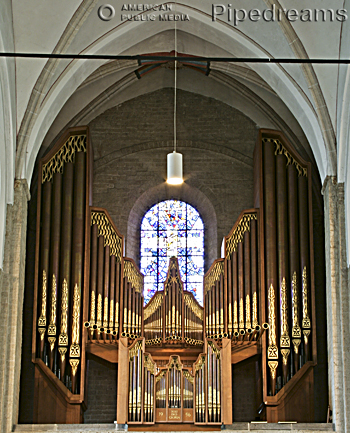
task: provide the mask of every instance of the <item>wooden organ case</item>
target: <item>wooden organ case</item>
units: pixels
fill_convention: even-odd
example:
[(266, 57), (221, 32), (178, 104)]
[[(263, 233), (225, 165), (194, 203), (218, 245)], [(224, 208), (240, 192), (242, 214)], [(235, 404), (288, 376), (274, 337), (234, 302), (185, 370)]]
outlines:
[(223, 243), (223, 257), (213, 263), (204, 277), (204, 307), (200, 306), (192, 294), (183, 289), (177, 258), (171, 257), (163, 291), (157, 291), (145, 307), (143, 296), (144, 277), (133, 260), (123, 256), (124, 240), (105, 209), (92, 207), (91, 198), (92, 152), (87, 128), (76, 128), (68, 131), (40, 163), (38, 204), (32, 361), (35, 365), (35, 402), (34, 421), (40, 423), (78, 423), (83, 421), (83, 413), (89, 403), (86, 393), (86, 357), (90, 354), (118, 365), (116, 419), (118, 424), (151, 425), (158, 423), (191, 423), (200, 426), (230, 425), (233, 421), (233, 404), (232, 365), (258, 356), (262, 371), (251, 393), (255, 393), (260, 407), (256, 407), (256, 418), (270, 422), (285, 421), (313, 421), (313, 368), (316, 364), (316, 346), (312, 224), (311, 165), (300, 158), (280, 132), (260, 130), (254, 156), (254, 185), (255, 208), (243, 210)]

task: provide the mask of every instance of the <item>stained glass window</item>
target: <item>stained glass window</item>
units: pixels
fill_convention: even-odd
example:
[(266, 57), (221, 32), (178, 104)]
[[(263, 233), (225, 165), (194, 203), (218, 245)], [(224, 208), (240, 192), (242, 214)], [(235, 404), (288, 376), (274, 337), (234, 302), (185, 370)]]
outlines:
[(203, 305), (204, 246), (204, 227), (203, 222), (197, 210), (185, 202), (174, 200), (167, 200), (154, 205), (145, 215), (141, 224), (141, 259), (140, 270), (145, 275), (144, 284), (144, 294), (145, 304), (149, 301), (156, 291), (163, 290), (163, 284), (166, 278), (170, 257), (174, 256), (178, 257), (181, 278), (184, 284), (184, 289), (192, 292), (199, 303)]

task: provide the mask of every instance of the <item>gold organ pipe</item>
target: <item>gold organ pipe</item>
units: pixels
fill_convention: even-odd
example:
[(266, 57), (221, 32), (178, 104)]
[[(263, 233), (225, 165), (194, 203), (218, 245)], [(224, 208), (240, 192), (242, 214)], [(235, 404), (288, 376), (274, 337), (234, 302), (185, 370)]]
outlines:
[(127, 284), (128, 297), (127, 314), (128, 314), (127, 331), (129, 334), (129, 336), (132, 332), (132, 299), (134, 295), (134, 290), (131, 283), (129, 281)]

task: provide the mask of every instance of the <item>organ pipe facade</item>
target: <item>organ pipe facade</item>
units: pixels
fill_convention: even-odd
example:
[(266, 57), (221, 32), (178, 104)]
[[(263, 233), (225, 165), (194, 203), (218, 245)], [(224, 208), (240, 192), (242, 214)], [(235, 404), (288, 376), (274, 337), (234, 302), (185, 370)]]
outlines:
[[(192, 293), (184, 290), (177, 258), (171, 256), (164, 288), (156, 293), (144, 307), (144, 277), (133, 260), (124, 256), (124, 241), (107, 210), (91, 206), (91, 148), (87, 128), (78, 128), (67, 133), (40, 163), (40, 173), (37, 230), (35, 296), (33, 338), (33, 360), (36, 369), (37, 423), (44, 419), (39, 410), (40, 404), (59, 398), (48, 394), (55, 385), (64, 402), (51, 422), (81, 422), (85, 405), (86, 358), (93, 355), (118, 365), (117, 422), (121, 424), (190, 423), (201, 425), (233, 424), (232, 365), (257, 355), (261, 376), (257, 377), (257, 399), (264, 403), (259, 418), (271, 421), (283, 421), (293, 416), (292, 405), (298, 405), (298, 391), (291, 397), (287, 391), (297, 385), (301, 395), (311, 396), (313, 391), (313, 368), (316, 363), (316, 352), (310, 164), (300, 158), (280, 133), (261, 130), (254, 155), (255, 185), (255, 208), (243, 210), (223, 242), (222, 258), (215, 260), (204, 276), (204, 306), (199, 305)], [(279, 392), (290, 382), (284, 393)], [(308, 421), (306, 414), (300, 421)]]

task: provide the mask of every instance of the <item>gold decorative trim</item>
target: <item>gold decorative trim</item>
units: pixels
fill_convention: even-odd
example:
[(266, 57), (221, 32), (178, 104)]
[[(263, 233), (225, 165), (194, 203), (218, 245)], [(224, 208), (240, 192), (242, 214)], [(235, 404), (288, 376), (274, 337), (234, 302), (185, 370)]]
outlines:
[(110, 300), (110, 309), (109, 324), (109, 328), (113, 328), (114, 311), (114, 300)]
[(220, 359), (220, 349), (218, 349), (212, 341), (208, 341), (208, 345), (212, 348), (213, 353), (215, 354), (217, 359)]
[(278, 363), (278, 361), (268, 361), (268, 366), (269, 366), (272, 379), (276, 379)]
[(87, 137), (85, 133), (85, 135), (76, 135), (69, 137), (65, 143), (57, 152), (47, 163), (43, 164), (42, 171), (42, 183), (45, 183), (47, 181), (51, 181), (54, 173), (63, 173), (63, 167), (64, 163), (70, 162), (74, 162), (75, 153), (80, 152), (86, 152)]
[(285, 278), (283, 277), (281, 284), (281, 331), (280, 346), (283, 347), (290, 347), (289, 327), (288, 322), (288, 305), (287, 288)]
[(74, 376), (76, 375), (79, 364), (79, 359), (70, 359), (70, 361), (69, 362), (72, 368), (72, 375)]
[(293, 165), (296, 167), (299, 176), (306, 176), (307, 178), (307, 168), (302, 167), (288, 151), (283, 145), (280, 140), (276, 139), (268, 138), (263, 138), (262, 142), (269, 142), (274, 143), (275, 147), (275, 155), (284, 155), (287, 159), (287, 166), (289, 165)]
[(258, 313), (257, 298), (257, 294), (255, 291), (253, 294), (253, 312), (252, 323), (252, 327), (254, 328), (259, 325), (258, 320)]
[(152, 300), (152, 301), (147, 304), (144, 309), (144, 321), (148, 319), (162, 304), (163, 300), (163, 294), (161, 293), (157, 293)]
[(162, 370), (156, 377), (155, 379), (156, 383), (160, 381), (166, 374), (166, 370)]
[(239, 312), (239, 327), (240, 329), (244, 329), (244, 303), (243, 298), (240, 299)]
[(283, 358), (283, 364), (286, 365), (288, 364), (288, 358), (290, 354), (290, 349), (281, 349), (281, 353)]
[(119, 236), (108, 219), (105, 213), (97, 211), (91, 211), (91, 225), (97, 224), (98, 230), (98, 236), (104, 236), (104, 246), (110, 246), (110, 255), (115, 255), (117, 262), (121, 262), (122, 252), (122, 237)]
[(96, 320), (95, 316), (96, 300), (96, 296), (95, 291), (92, 291), (91, 294), (90, 312), (90, 324), (93, 325), (95, 324), (95, 320)]
[(272, 283), (269, 288), (268, 295), (268, 306), (269, 328), (269, 334), (268, 359), (278, 359), (278, 351), (276, 337), (276, 322), (275, 299), (275, 293)]
[(143, 293), (144, 279), (143, 275), (140, 274), (133, 263), (131, 261), (125, 260), (124, 261), (124, 275), (135, 289), (138, 293)]
[(236, 299), (234, 302), (233, 311), (233, 327), (234, 331), (238, 331), (238, 326), (239, 328), (238, 321), (238, 307)]
[(203, 310), (193, 298), (193, 297), (187, 294), (184, 294), (184, 301), (185, 303), (196, 316), (201, 320), (203, 320)]
[(119, 325), (119, 303), (117, 300), (115, 310), (115, 328), (118, 329)]
[(52, 281), (51, 301), (50, 322), (48, 328), (48, 335), (56, 335), (56, 313), (57, 293), (57, 289), (56, 278), (53, 274)]
[(196, 373), (198, 371), (205, 365), (206, 358), (203, 354), (203, 356), (201, 356), (199, 360), (195, 365), (195, 369)]
[(250, 224), (251, 220), (257, 220), (257, 213), (253, 213), (249, 214), (246, 214), (241, 218), (232, 234), (226, 241), (226, 259), (229, 259), (230, 255), (236, 250), (239, 242), (242, 242), (243, 238), (245, 232), (250, 231)]
[(39, 328), (38, 331), (40, 335), (40, 340), (43, 341), (44, 339), (45, 334), (46, 330), (45, 328)]
[(137, 356), (137, 353), (139, 350), (142, 351), (142, 341), (137, 341), (133, 347), (129, 349), (129, 360), (131, 361), (133, 357)]
[(301, 345), (301, 340), (299, 339), (293, 339), (292, 342), (294, 347), (294, 351), (297, 355), (298, 354), (300, 343)]
[(108, 325), (108, 297), (105, 297), (104, 302), (103, 324), (103, 327), (107, 327)]
[(64, 362), (67, 351), (67, 348), (65, 347), (59, 347), (58, 349), (60, 356), (61, 361), (62, 363)]
[(41, 327), (46, 326), (46, 313), (47, 293), (47, 281), (46, 272), (47, 271), (43, 270), (42, 287), (42, 297), (41, 310), (41, 314), (38, 321), (38, 326)]
[(60, 329), (59, 342), (59, 346), (68, 346), (68, 334), (67, 336), (68, 330), (68, 287), (66, 279), (63, 280), (62, 288), (61, 309), (61, 320)]
[(215, 282), (220, 280), (220, 276), (224, 274), (224, 265), (223, 261), (219, 261), (221, 262), (216, 262), (210, 273), (206, 275), (204, 279), (204, 283), (205, 293), (207, 293), (211, 288), (211, 287), (215, 285)]
[(309, 314), (309, 308), (308, 293), (307, 274), (307, 270), (305, 265), (303, 270), (302, 277), (302, 283), (303, 303), (303, 314), (302, 327), (307, 329), (311, 328), (311, 322)]
[(303, 331), (304, 339), (304, 343), (307, 344), (308, 344), (308, 339), (311, 333), (311, 330), (307, 329), (308, 330), (304, 329)]
[(80, 293), (77, 283), (74, 288), (73, 297), (73, 308), (72, 319), (73, 317), (72, 326), (72, 343), (70, 347), (70, 357), (80, 357), (80, 348), (79, 344), (80, 334)]
[(52, 352), (54, 349), (55, 344), (56, 340), (56, 337), (48, 337), (48, 341), (50, 345), (50, 351)]
[(251, 322), (250, 305), (250, 297), (248, 293), (246, 296), (246, 329), (251, 328)]
[(292, 305), (293, 323), (292, 334), (292, 338), (301, 338), (301, 330), (299, 324), (299, 307), (298, 284), (296, 270), (293, 274), (292, 281)]
[(96, 323), (98, 327), (101, 327), (102, 323), (102, 297), (101, 293), (98, 294), (97, 305), (97, 323)]
[(150, 356), (146, 355), (144, 355), (144, 366), (151, 374), (155, 375), (156, 373), (156, 364), (151, 360)]
[(232, 331), (232, 303), (230, 302), (228, 306), (228, 329), (231, 334)]
[(184, 378), (186, 378), (193, 386), (194, 381), (194, 377), (186, 370), (183, 370), (183, 374)]

